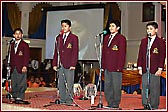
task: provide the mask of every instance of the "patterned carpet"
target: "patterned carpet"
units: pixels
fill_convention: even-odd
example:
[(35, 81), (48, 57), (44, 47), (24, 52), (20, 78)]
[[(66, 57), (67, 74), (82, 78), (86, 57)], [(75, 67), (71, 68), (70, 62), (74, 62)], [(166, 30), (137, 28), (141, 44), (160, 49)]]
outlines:
[[(104, 95), (103, 91), (102, 94), (102, 98), (100, 98), (100, 95), (98, 91), (96, 98), (95, 96), (94, 104), (92, 105), (91, 104), (91, 100), (86, 100), (74, 99), (74, 104), (75, 102), (76, 106), (70, 106), (58, 104), (54, 104), (54, 103), (52, 105), (45, 107), (44, 106), (50, 102), (54, 102), (55, 102), (56, 98), (56, 93), (57, 89), (55, 88), (50, 88), (43, 87), (39, 88), (28, 88), (26, 92), (25, 99), (32, 103), (27, 105), (23, 104), (11, 104), (9, 103), (9, 99), (6, 98), (6, 93), (3, 89), (2, 92), (2, 97), (1, 109), (7, 111), (5, 110), (11, 111), (16, 110), (37, 111), (46, 110), (44, 111), (62, 110), (87, 110), (94, 109), (90, 106), (96, 106), (101, 103), (105, 106), (107, 105)], [(122, 95), (120, 107), (123, 109), (121, 110), (129, 110), (140, 109), (144, 108), (141, 105), (141, 95), (123, 94)], [(166, 98), (165, 96), (161, 96), (160, 99), (160, 103), (158, 111), (159, 110), (167, 110), (166, 105)], [(111, 110), (103, 108), (96, 108), (96, 110), (111, 111)], [(112, 111), (114, 111), (113, 109)]]

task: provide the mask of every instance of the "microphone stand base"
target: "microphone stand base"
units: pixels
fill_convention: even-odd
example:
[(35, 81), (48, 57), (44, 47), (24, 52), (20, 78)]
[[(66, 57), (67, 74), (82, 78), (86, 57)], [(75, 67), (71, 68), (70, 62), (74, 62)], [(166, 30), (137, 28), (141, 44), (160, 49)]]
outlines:
[(7, 93), (6, 98), (11, 99), (13, 98), (11, 94), (9, 93)]
[(100, 103), (96, 106), (92, 106), (88, 109), (90, 110), (94, 110), (98, 109), (103, 108), (103, 104), (101, 103)]
[(151, 106), (149, 105), (151, 104), (144, 105), (144, 108), (140, 109), (133, 109), (136, 110), (153, 110)]
[(97, 108), (103, 108), (103, 104), (101, 103), (100, 102), (97, 106)]
[(55, 104), (60, 104), (60, 100), (58, 99), (56, 99), (55, 102)]

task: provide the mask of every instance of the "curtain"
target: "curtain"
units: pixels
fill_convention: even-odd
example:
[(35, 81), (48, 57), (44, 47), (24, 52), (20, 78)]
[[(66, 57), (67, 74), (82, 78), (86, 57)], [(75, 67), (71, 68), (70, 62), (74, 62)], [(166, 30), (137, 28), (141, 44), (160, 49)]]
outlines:
[(162, 77), (160, 77), (160, 95), (162, 96), (166, 96), (166, 87), (167, 89), (166, 84), (166, 78)]
[(9, 21), (12, 29), (13, 30), (17, 28), (20, 28), (21, 26), (21, 10), (20, 12), (19, 8), (16, 3), (7, 3), (6, 6), (7, 4), (7, 9)]
[(29, 38), (36, 39), (46, 39), (46, 12), (43, 12), (42, 15), (42, 20), (39, 26), (39, 27), (35, 33), (31, 34), (29, 34)]
[(46, 25), (44, 25), (46, 22), (46, 16), (45, 12), (42, 11), (43, 8), (47, 7), (51, 7), (51, 5), (49, 4), (44, 3), (40, 3), (36, 5), (29, 14), (29, 22), (28, 33), (30, 38), (43, 38), (44, 40), (45, 36)]
[(109, 33), (110, 33), (109, 28), (109, 22), (112, 20), (116, 20), (121, 21), (121, 12), (118, 5), (116, 4), (118, 3), (113, 2), (111, 3), (107, 3), (105, 6), (104, 21), (104, 30), (105, 30)]
[(17, 28), (21, 26), (21, 13), (18, 6), (14, 3), (4, 3), (6, 2), (2, 3), (3, 8), (2, 9), (2, 36), (6, 36), (11, 37), (13, 36), (13, 31), (16, 27)]
[(108, 2), (105, 6), (104, 15), (104, 27), (103, 28), (105, 29), (107, 25), (109, 16), (110, 12), (109, 14), (110, 10), (110, 4)]
[(6, 37), (5, 36), (10, 37), (14, 34), (13, 33), (8, 17), (8, 13), (7, 10), (6, 3), (3, 3), (2, 6), (2, 37)]

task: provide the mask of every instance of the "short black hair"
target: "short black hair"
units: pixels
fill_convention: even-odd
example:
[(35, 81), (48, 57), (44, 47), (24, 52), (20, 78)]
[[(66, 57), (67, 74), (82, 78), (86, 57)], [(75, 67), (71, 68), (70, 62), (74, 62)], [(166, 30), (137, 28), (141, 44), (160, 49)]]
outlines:
[(20, 31), (23, 35), (23, 30), (20, 28), (16, 28), (14, 31), (14, 35), (16, 31)]
[(65, 20), (61, 20), (61, 24), (63, 23), (67, 23), (71, 28), (71, 21), (68, 19), (63, 19)]
[(110, 24), (114, 23), (117, 27), (120, 27), (121, 26), (120, 21), (116, 20), (112, 20), (108, 23)]
[(149, 22), (146, 26), (146, 27), (150, 25), (153, 26), (156, 30), (158, 27), (158, 26), (157, 22)]

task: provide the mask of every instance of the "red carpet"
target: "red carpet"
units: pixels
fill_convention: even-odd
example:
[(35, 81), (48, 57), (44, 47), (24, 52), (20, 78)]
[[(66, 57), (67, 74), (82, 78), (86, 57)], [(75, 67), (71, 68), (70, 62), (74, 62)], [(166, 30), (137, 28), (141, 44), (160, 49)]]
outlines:
[[(30, 108), (46, 110), (87, 110), (91, 109), (91, 104), (90, 99), (88, 100), (84, 100), (74, 99), (78, 106), (69, 106), (57, 104), (54, 104), (50, 106), (44, 107), (44, 105), (49, 103), (50, 102), (54, 102), (56, 99), (56, 90), (48, 91), (49, 89), (46, 91), (28, 92), (26, 92), (25, 99), (31, 102), (32, 103), (27, 105), (23, 104), (10, 104), (10, 106), (14, 106), (19, 108), (19, 107)], [(120, 107), (123, 109), (121, 110), (129, 110), (140, 109), (144, 108), (141, 105), (141, 95), (123, 94), (122, 95)], [(165, 96), (161, 96), (160, 99), (160, 103), (158, 111), (159, 110), (166, 110), (166, 98)], [(3, 108), (2, 109), (6, 110), (10, 109), (7, 107), (3, 107), (9, 100), (10, 99), (5, 98), (5, 94), (3, 94), (2, 103), (1, 107), (2, 106)], [(100, 99), (99, 92), (98, 92), (93, 106), (97, 106), (100, 102)], [(104, 107), (105, 106), (107, 105), (104, 95), (103, 91), (102, 94), (102, 99), (101, 101)], [(110, 111), (108, 109), (100, 108), (96, 108), (96, 110), (106, 110)]]

